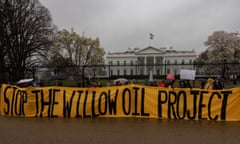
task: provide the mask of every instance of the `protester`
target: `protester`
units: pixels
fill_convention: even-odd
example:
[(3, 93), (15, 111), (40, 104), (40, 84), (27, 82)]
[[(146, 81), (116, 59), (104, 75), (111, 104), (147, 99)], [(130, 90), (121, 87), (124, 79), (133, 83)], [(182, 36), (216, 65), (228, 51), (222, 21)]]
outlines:
[(173, 86), (175, 81), (173, 80), (167, 80), (166, 85), (165, 83), (165, 87), (171, 88), (175, 87)]
[(189, 80), (180, 80), (179, 83), (179, 88), (192, 88), (192, 87)]
[(207, 81), (206, 79), (201, 79), (200, 82), (200, 89), (204, 89), (205, 85), (206, 85)]
[(179, 83), (179, 88), (185, 88), (185, 81), (184, 80), (180, 80)]
[(114, 85), (118, 86), (122, 85), (120, 81), (116, 81), (116, 84)]
[(165, 87), (165, 81), (163, 80), (162, 79), (159, 83), (159, 87)]
[(34, 86), (32, 87), (41, 87), (41, 85), (39, 81), (38, 80), (34, 80), (32, 85)]
[(130, 84), (136, 84), (136, 80), (134, 79), (133, 78), (130, 82)]
[(212, 78), (208, 78), (206, 85), (205, 84), (204, 89), (208, 90), (212, 90), (213, 89), (213, 85), (214, 81)]
[(185, 88), (192, 88), (192, 85), (191, 85), (189, 80), (186, 80), (185, 83)]
[(62, 83), (58, 80), (55, 81), (55, 86), (62, 86)]
[(219, 79), (215, 79), (213, 85), (213, 89), (216, 90), (222, 90), (223, 88), (223, 87)]

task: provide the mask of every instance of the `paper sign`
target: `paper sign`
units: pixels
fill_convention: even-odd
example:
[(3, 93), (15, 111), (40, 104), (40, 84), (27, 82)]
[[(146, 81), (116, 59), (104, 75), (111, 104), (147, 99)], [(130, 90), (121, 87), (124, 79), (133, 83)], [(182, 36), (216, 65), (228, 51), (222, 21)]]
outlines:
[(186, 70), (182, 69), (181, 71), (180, 69), (180, 79), (189, 80), (195, 80), (195, 76), (196, 72), (195, 70)]

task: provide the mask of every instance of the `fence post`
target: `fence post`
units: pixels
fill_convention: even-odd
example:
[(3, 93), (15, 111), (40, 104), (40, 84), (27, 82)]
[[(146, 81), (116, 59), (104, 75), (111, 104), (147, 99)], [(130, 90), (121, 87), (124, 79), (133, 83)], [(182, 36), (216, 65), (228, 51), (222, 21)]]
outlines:
[(83, 64), (82, 69), (82, 87), (84, 87), (84, 82), (85, 76), (84, 72), (85, 74), (84, 70), (85, 72), (85, 66)]
[(110, 83), (111, 72), (110, 71), (110, 63), (108, 66), (108, 82)]
[(223, 77), (225, 81), (225, 76), (226, 64), (226, 59), (224, 59), (223, 68)]
[(35, 66), (33, 66), (32, 71), (33, 79), (35, 79)]

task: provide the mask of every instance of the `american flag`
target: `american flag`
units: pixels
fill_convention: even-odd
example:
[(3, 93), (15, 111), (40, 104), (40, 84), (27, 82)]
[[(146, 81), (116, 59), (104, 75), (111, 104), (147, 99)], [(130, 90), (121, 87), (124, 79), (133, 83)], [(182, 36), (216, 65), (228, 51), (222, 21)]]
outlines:
[(154, 36), (151, 32), (149, 35), (151, 40), (152, 38), (153, 40)]

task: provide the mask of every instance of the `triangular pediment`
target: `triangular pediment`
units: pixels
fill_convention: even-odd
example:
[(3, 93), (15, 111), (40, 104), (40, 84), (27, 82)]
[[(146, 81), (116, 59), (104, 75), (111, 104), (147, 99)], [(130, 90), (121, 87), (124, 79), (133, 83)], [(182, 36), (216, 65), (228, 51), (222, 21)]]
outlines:
[(140, 50), (136, 51), (136, 54), (157, 54), (155, 53), (161, 54), (166, 52), (162, 50), (161, 49), (150, 46), (142, 49), (138, 49)]

